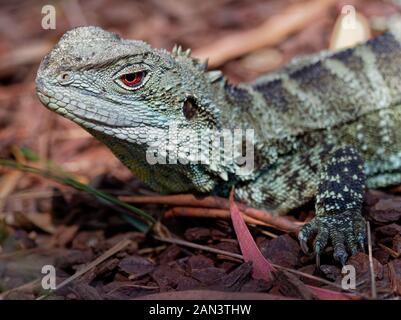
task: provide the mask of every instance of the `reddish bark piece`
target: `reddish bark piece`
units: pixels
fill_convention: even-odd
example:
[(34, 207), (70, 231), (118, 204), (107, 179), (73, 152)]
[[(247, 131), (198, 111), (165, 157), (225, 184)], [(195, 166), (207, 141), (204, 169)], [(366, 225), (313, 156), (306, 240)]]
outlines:
[[(352, 265), (355, 267), (356, 271), (356, 275), (360, 283), (363, 279), (364, 280), (370, 281), (370, 279), (369, 256), (366, 254), (360, 252), (356, 254), (349, 258), (347, 264)], [(383, 277), (383, 267), (374, 257), (373, 259), (373, 267), (375, 275), (377, 279), (382, 279)]]
[(393, 260), (395, 261), (391, 261), (388, 265), (389, 269), (389, 274), (391, 285), (393, 292), (400, 296), (401, 296), (401, 260)]
[(272, 282), (267, 282), (261, 279), (252, 279), (246, 283), (242, 286), (240, 291), (243, 292), (248, 292), (252, 293), (261, 292), (269, 292), (272, 287)]
[(119, 268), (125, 272), (133, 275), (136, 277), (140, 277), (145, 275), (149, 273), (154, 270), (155, 267), (154, 264), (147, 259), (139, 256), (128, 256), (121, 260), (119, 264)]
[(396, 253), (401, 254), (401, 236), (400, 234), (396, 234), (398, 235), (394, 236), (393, 240), (393, 244), (392, 248)]
[(188, 258), (188, 262), (187, 263), (190, 268), (190, 270), (208, 268), (208, 267), (212, 267), (215, 265), (214, 264), (213, 260), (203, 255), (198, 254), (200, 255), (195, 255)]
[(87, 284), (78, 283), (78, 284), (72, 286), (71, 291), (75, 296), (76, 299), (83, 300), (102, 300), (102, 298), (99, 292), (93, 287)]
[(201, 241), (206, 241), (210, 239), (211, 235), (211, 231), (209, 228), (193, 227), (195, 228), (190, 228), (186, 230), (184, 236), (186, 239), (187, 240), (192, 242)]
[(114, 281), (106, 285), (101, 286), (102, 293), (102, 297), (108, 300), (112, 299), (113, 300), (123, 300), (132, 299), (137, 297), (144, 296), (158, 292), (159, 290), (156, 284), (152, 283), (148, 285), (139, 285), (129, 281), (119, 282), (121, 281)]
[(161, 265), (169, 263), (177, 259), (181, 253), (181, 248), (176, 245), (170, 245), (165, 251), (160, 254), (159, 259), (159, 264)]
[(330, 290), (313, 286), (307, 285), (306, 285), (313, 293), (316, 296), (321, 300), (360, 300), (360, 297), (356, 295), (345, 293), (337, 292)]
[(389, 248), (386, 247), (386, 249), (382, 248), (377, 248), (373, 249), (373, 254), (372, 252), (373, 257), (377, 260), (383, 265), (387, 264), (388, 260), (389, 260), (390, 256)]
[(66, 250), (64, 254), (62, 256), (58, 256), (55, 261), (55, 265), (59, 268), (64, 269), (62, 268), (67, 268), (72, 266), (84, 264), (89, 263), (93, 258), (93, 254), (91, 250), (82, 251), (78, 250)]
[(106, 274), (113, 271), (118, 265), (120, 261), (119, 259), (115, 258), (111, 258), (99, 264), (94, 270), (95, 277), (96, 276), (104, 275)]
[(74, 239), (79, 229), (79, 225), (70, 225), (72, 226), (61, 225), (55, 232), (50, 240), (51, 245), (53, 246), (60, 247), (64, 247), (70, 242)]
[(83, 250), (87, 250), (93, 248), (98, 248), (103, 247), (103, 246), (105, 239), (103, 230), (100, 230), (96, 231), (84, 231), (77, 233), (73, 240), (72, 241), (72, 249)]
[(390, 197), (386, 198), (381, 198), (375, 205), (368, 210), (370, 218), (374, 221), (379, 223), (383, 223), (394, 222), (401, 218), (401, 197)]
[(376, 228), (375, 233), (383, 237), (389, 236), (392, 237), (398, 234), (401, 234), (401, 226), (395, 223), (391, 223), (391, 224), (386, 225)]
[(193, 278), (197, 280), (203, 284), (207, 286), (217, 282), (221, 280), (226, 274), (224, 270), (219, 268), (213, 267), (208, 267), (210, 268), (196, 269), (192, 270), (191, 275)]
[(240, 250), (238, 244), (234, 242), (220, 242), (218, 243), (209, 245), (211, 246), (209, 247), (215, 248), (221, 250), (227, 251), (233, 253), (239, 254), (240, 252)]
[(285, 234), (271, 240), (266, 240), (262, 241), (260, 245), (260, 249), (263, 255), (273, 262), (271, 263), (277, 264), (281, 266), (290, 268), (299, 267), (300, 263), (300, 253), (301, 249), (297, 241), (292, 238), (287, 234)]
[(275, 275), (274, 287), (275, 291), (279, 292), (285, 296), (306, 300), (311, 300), (315, 298), (313, 294), (311, 289), (305, 285), (302, 281), (298, 279), (298, 277), (286, 271), (278, 270)]
[(198, 281), (192, 278), (188, 277), (180, 277), (177, 282), (177, 285), (176, 290), (179, 291), (187, 290), (198, 289), (201, 285)]
[[(219, 291), (240, 291), (244, 284), (251, 280), (252, 266), (250, 262), (248, 263), (244, 263), (239, 266), (228, 274), (226, 274), (220, 279), (207, 288)], [(260, 279), (261, 282), (266, 283), (266, 281)]]
[(256, 279), (263, 279), (267, 281), (272, 281), (272, 272), (275, 270), (271, 263), (263, 256), (252, 237), (244, 221), (234, 200), (234, 190), (232, 189), (230, 196), (230, 209), (231, 217), (235, 232), (238, 239), (242, 254), (245, 262), (251, 261), (253, 265), (253, 277)]
[(185, 275), (185, 272), (179, 266), (175, 264), (169, 265), (159, 265), (151, 274), (151, 276), (156, 283), (157, 283), (160, 288), (160, 292), (175, 290), (179, 287), (184, 287), (188, 285), (188, 283), (193, 283), (193, 279)]

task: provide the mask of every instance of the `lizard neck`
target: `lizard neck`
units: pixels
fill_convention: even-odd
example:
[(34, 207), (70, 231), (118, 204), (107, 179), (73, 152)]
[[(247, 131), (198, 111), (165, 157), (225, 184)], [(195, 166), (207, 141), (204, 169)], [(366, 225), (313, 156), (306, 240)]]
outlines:
[(270, 107), (269, 101), (265, 97), (262, 90), (246, 83), (235, 85), (225, 82), (222, 88), (223, 101), (220, 105), (222, 120), (222, 127), (233, 130), (237, 128), (245, 130), (253, 130), (254, 139), (255, 167), (258, 170), (269, 166), (275, 163), (283, 155), (287, 154), (293, 150), (288, 150), (291, 144), (285, 143), (286, 136), (280, 136), (275, 130), (276, 127), (283, 125), (280, 119), (280, 116), (277, 111)]

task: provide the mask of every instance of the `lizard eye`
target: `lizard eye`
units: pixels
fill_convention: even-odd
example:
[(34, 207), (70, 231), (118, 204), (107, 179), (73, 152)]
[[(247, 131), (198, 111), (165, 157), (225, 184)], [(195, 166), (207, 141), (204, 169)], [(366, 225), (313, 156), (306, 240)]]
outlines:
[(145, 72), (144, 71), (140, 71), (138, 72), (123, 74), (120, 78), (123, 84), (131, 88), (135, 88), (139, 87), (142, 83), (145, 76)]

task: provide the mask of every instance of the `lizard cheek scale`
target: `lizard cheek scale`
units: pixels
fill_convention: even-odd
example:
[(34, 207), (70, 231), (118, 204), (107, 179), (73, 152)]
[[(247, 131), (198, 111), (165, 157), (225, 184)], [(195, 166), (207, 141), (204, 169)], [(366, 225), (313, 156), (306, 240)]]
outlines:
[[(277, 71), (259, 78), (252, 83), (230, 84), (221, 71), (207, 71), (207, 63), (190, 56), (190, 51), (176, 47), (170, 52), (163, 49), (156, 49), (141, 41), (123, 39), (98, 27), (80, 27), (68, 31), (40, 64), (36, 81), (38, 98), (51, 110), (75, 122), (105, 144), (136, 176), (160, 193), (212, 193), (226, 198), (231, 187), (235, 186), (237, 199), (255, 207), (269, 210), (277, 215), (284, 214), (311, 201), (315, 204), (315, 217), (303, 226), (298, 236), (303, 250), (308, 251), (308, 242), (312, 244), (317, 263), (328, 245), (332, 245), (335, 259), (344, 264), (350, 255), (365, 248), (365, 222), (361, 212), (365, 188), (378, 188), (401, 183), (401, 60), (401, 30), (394, 28), (374, 39), (346, 50), (322, 53), (291, 62)], [(210, 130), (253, 130), (253, 172), (247, 175), (241, 174), (241, 166), (234, 161), (225, 163), (213, 161), (199, 163), (187, 161), (165, 162), (162, 158), (150, 163), (148, 151), (153, 137), (154, 145), (163, 146), (169, 137), (171, 123), (195, 132), (202, 140), (190, 142), (198, 145), (203, 157), (210, 156), (206, 132)], [(176, 143), (181, 160), (188, 160), (188, 149), (184, 144)], [(217, 154), (223, 153), (223, 145), (216, 143)]]

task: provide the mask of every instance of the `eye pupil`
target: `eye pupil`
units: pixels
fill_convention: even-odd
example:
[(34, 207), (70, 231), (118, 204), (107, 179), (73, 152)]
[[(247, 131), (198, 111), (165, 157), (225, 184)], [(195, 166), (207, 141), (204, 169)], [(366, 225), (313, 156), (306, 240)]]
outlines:
[(126, 76), (126, 80), (130, 82), (134, 81), (135, 79), (135, 74), (130, 73), (132, 74), (127, 74)]
[(142, 83), (143, 78), (144, 76), (144, 72), (134, 72), (136, 73), (131, 73), (125, 74), (121, 76), (121, 80), (126, 86), (133, 87), (137, 86)]

